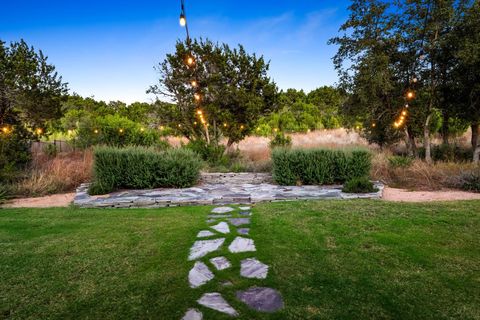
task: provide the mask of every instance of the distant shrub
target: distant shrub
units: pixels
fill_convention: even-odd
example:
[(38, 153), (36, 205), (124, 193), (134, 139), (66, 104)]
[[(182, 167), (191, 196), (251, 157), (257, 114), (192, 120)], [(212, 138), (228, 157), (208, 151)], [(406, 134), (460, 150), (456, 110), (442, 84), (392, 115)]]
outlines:
[(467, 173), (462, 174), (460, 178), (461, 183), (460, 187), (464, 190), (469, 191), (480, 192), (480, 168), (477, 168), (477, 169)]
[[(463, 161), (471, 161), (473, 157), (473, 153), (471, 148), (465, 148), (461, 146), (454, 144), (450, 145), (443, 144), (439, 145), (432, 145), (431, 150), (432, 159), (435, 161), (460, 162)], [(425, 149), (422, 147), (418, 149), (419, 157), (421, 158), (425, 158)]]
[(411, 157), (403, 156), (392, 156), (388, 158), (389, 166), (393, 168), (400, 168), (398, 167), (404, 168), (408, 167), (412, 164), (413, 160)]
[(270, 148), (272, 149), (278, 147), (285, 147), (283, 148), (289, 147), (292, 145), (292, 141), (291, 137), (286, 135), (283, 133), (277, 133), (271, 140), (269, 144)]
[(369, 179), (369, 178), (365, 176), (363, 177), (359, 177), (351, 178), (350, 180), (346, 181), (343, 187), (342, 191), (346, 193), (368, 193), (377, 192), (378, 190)]
[(158, 152), (151, 148), (139, 147), (116, 148), (114, 147), (97, 147), (94, 151), (94, 181), (90, 189), (90, 194), (104, 194), (120, 188), (132, 188), (137, 189), (167, 187), (189, 187), (193, 185), (197, 182), (202, 164), (201, 160), (194, 152), (184, 149), (170, 149), (162, 152)]
[(55, 144), (48, 143), (44, 146), (43, 151), (48, 157), (54, 157), (56, 156), (58, 152), (57, 148)]
[(292, 150), (280, 148), (272, 151), (273, 169), (273, 177), (276, 182), (281, 185), (310, 184), (325, 184), (342, 183), (352, 178), (357, 177), (368, 176), (371, 168), (371, 154), (366, 150), (352, 150), (348, 151), (324, 149), (312, 149), (308, 150), (300, 149), (294, 149)]

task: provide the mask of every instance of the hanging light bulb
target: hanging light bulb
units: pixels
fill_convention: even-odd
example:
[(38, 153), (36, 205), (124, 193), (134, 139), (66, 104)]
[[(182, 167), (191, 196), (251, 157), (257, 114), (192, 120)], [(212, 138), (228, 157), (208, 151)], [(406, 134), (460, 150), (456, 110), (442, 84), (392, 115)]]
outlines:
[(418, 81), (418, 80), (415, 76), (412, 80), (413, 83), (417, 83)]
[(182, 13), (181, 13), (179, 18), (179, 22), (180, 26), (185, 27), (186, 25), (186, 18), (184, 14)]
[(223, 123), (223, 126), (226, 127), (227, 127), (227, 123)]
[(201, 110), (197, 110), (197, 113), (198, 115), (202, 115), (203, 113)]
[(119, 133), (123, 133), (124, 131), (125, 130), (121, 128), (120, 130), (119, 128)]
[(197, 87), (198, 84), (196, 80), (192, 80), (191, 82), (191, 86), (193, 87)]
[(140, 129), (141, 132), (144, 132), (145, 130), (142, 126)]
[(374, 128), (376, 127), (376, 123), (374, 121), (371, 126)]
[(187, 65), (191, 66), (192, 65), (193, 65), (195, 61), (193, 57), (192, 56), (188, 56), (186, 60)]
[(406, 95), (408, 99), (413, 99), (415, 97), (415, 93), (413, 91), (409, 90)]
[(41, 128), (37, 128), (36, 131), (37, 134), (39, 135), (43, 133), (43, 130)]
[(402, 112), (402, 116), (406, 116), (407, 115), (407, 111), (405, 110), (403, 111)]
[(94, 133), (97, 134), (98, 134), (99, 130), (98, 132), (98, 129), (94, 129)]
[(194, 96), (195, 100), (199, 101), (201, 99), (201, 95), (199, 93), (195, 93)]

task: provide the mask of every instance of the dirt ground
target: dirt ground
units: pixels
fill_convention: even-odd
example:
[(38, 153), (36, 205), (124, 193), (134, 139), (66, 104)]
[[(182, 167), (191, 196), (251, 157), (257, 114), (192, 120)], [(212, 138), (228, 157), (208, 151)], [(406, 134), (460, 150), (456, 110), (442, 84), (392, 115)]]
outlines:
[[(480, 193), (474, 193), (454, 190), (434, 191), (408, 191), (408, 190), (385, 187), (383, 196), (383, 200), (387, 201), (408, 202), (419, 202), (442, 201), (468, 200), (479, 199), (480, 201)], [(74, 197), (74, 193), (67, 193), (65, 194), (57, 194), (43, 197), (15, 199), (8, 202), (1, 207), (6, 208), (34, 208), (57, 207), (66, 207), (70, 205)]]

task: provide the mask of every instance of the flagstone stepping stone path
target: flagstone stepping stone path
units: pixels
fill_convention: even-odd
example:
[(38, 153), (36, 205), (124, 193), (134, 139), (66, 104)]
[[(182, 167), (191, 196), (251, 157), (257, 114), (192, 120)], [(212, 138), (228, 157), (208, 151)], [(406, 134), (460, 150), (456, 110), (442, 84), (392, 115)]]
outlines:
[(212, 226), (211, 228), (219, 232), (220, 233), (225, 234), (230, 233), (230, 230), (228, 224), (225, 222), (221, 222), (216, 225)]
[(215, 235), (213, 232), (207, 230), (203, 230), (201, 231), (197, 234), (197, 238), (207, 237)]
[(264, 279), (267, 277), (268, 271), (268, 265), (264, 264), (256, 259), (254, 258), (247, 258), (249, 259), (242, 260), (241, 263), (241, 269), (240, 273), (243, 277), (250, 278)]
[(195, 260), (204, 256), (211, 252), (218, 250), (221, 247), (225, 240), (225, 238), (218, 238), (220, 239), (204, 240), (199, 240), (194, 243), (190, 250), (190, 254), (188, 260), (190, 261)]
[[(221, 249), (226, 240), (225, 236), (233, 232), (235, 237), (228, 247), (228, 255), (240, 253), (251, 253), (256, 252), (254, 240), (244, 236), (249, 234), (250, 228), (244, 227), (231, 229), (229, 224), (236, 227), (250, 224), (250, 218), (242, 218), (237, 216), (252, 216), (250, 207), (241, 207), (237, 208), (223, 206), (215, 208), (208, 217), (207, 223), (217, 223), (208, 227), (218, 233), (207, 230), (202, 230), (197, 234), (197, 238), (217, 236), (221, 233), (222, 238), (195, 241), (190, 249), (188, 260), (195, 261), (188, 275), (188, 281), (192, 290), (197, 290), (208, 282), (216, 283), (215, 273), (225, 273), (229, 278), (232, 272), (241, 277), (260, 281), (268, 277), (269, 266), (254, 257), (245, 258), (240, 261), (240, 275), (236, 269), (228, 270), (233, 266), (228, 257), (221, 255), (214, 256), (215, 251), (221, 251), (224, 255), (226, 251)], [(268, 287), (255, 286), (245, 289), (236, 291), (235, 297), (225, 297), (219, 292), (208, 292), (200, 293), (197, 302), (200, 308), (190, 308), (186, 312), (182, 320), (203, 320), (202, 308), (206, 308), (235, 317), (239, 316), (240, 312), (233, 307), (227, 300), (234, 299), (244, 303), (249, 308), (259, 312), (275, 312), (283, 308), (284, 303), (281, 294), (276, 290)], [(234, 286), (235, 281), (224, 280), (217, 282), (220, 288)], [(218, 218), (211, 219), (216, 214)], [(208, 288), (212, 288), (210, 283)]]

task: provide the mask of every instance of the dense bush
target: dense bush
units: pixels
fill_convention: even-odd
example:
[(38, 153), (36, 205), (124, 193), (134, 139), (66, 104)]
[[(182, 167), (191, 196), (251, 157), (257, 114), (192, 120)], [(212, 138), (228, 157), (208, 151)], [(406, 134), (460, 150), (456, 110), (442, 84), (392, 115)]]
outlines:
[(365, 177), (356, 177), (346, 181), (343, 187), (342, 191), (346, 193), (370, 193), (378, 191), (378, 189), (374, 187), (373, 183), (370, 181), (368, 177), (364, 176)]
[[(470, 161), (473, 157), (473, 151), (469, 148), (465, 148), (461, 146), (454, 144), (448, 145), (443, 144), (439, 145), (435, 145), (431, 147), (432, 160), (437, 161), (449, 161), (453, 162), (464, 161)], [(418, 150), (420, 158), (425, 158), (425, 149), (422, 147)]]
[(286, 135), (283, 133), (277, 133), (271, 140), (269, 144), (269, 145), (271, 149), (279, 147), (289, 147), (292, 145), (292, 141), (291, 137)]
[(480, 192), (480, 168), (477, 168), (477, 169), (467, 173), (464, 173), (461, 177), (461, 185), (460, 187), (464, 190), (469, 191)]
[[(20, 126), (10, 127), (6, 127), (0, 128), (0, 154), (0, 184), (10, 182), (16, 180), (31, 160), (31, 156), (30, 147), (33, 137), (26, 129)], [(5, 128), (5, 132), (1, 129)]]
[(202, 163), (200, 159), (194, 152), (184, 149), (170, 149), (162, 152), (158, 152), (151, 148), (139, 147), (116, 148), (114, 147), (97, 147), (94, 151), (94, 181), (90, 189), (90, 194), (103, 194), (121, 188), (132, 188), (137, 189), (167, 187), (189, 187), (195, 184), (199, 177), (199, 173)]
[(227, 165), (229, 161), (228, 157), (225, 154), (225, 146), (218, 144), (209, 144), (205, 141), (201, 140), (191, 140), (185, 146), (185, 148), (191, 150), (196, 153), (205, 161), (214, 166)]
[(359, 177), (368, 176), (371, 168), (371, 154), (366, 150), (346, 150), (312, 149), (308, 150), (298, 149), (276, 149), (272, 152), (273, 168), (273, 177), (276, 182), (282, 185), (309, 184), (325, 184), (342, 183), (354, 177)]
[(401, 167), (404, 168), (408, 167), (412, 164), (413, 160), (413, 158), (405, 156), (392, 156), (388, 158), (389, 166), (393, 168), (397, 168)]

